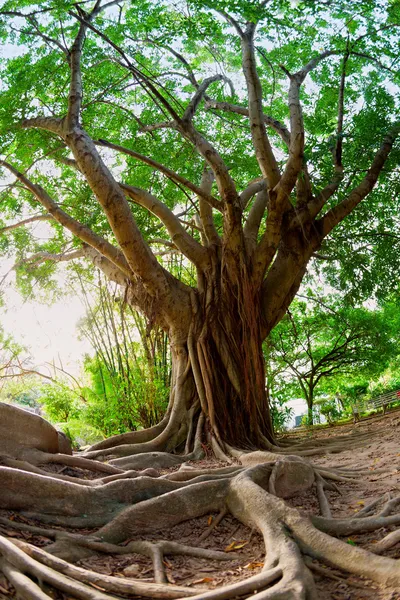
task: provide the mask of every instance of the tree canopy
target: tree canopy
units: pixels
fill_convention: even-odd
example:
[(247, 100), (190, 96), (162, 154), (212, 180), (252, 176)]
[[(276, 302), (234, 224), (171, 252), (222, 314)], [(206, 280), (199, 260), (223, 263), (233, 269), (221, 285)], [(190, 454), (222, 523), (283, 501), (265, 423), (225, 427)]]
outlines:
[(354, 308), (343, 306), (338, 298), (326, 297), (312, 301), (296, 301), (292, 303), (289, 313), (273, 331), (267, 344), (271, 352), (268, 358), (274, 363), (273, 369), (280, 373), (280, 384), (289, 388), (288, 394), (303, 398), (307, 401), (309, 423), (313, 424), (313, 407), (315, 399), (325, 392), (334, 393), (338, 379), (349, 386), (356, 381), (369, 381), (380, 376), (386, 369), (391, 359), (399, 354), (397, 309), (389, 306), (383, 311), (373, 311), (362, 308)]
[[(230, 443), (254, 446), (273, 438), (267, 405), (261, 342), (286, 313), (311, 262), (316, 260), (325, 275), (343, 287), (349, 275), (356, 278), (355, 297), (391, 291), (398, 257), (390, 240), (397, 239), (399, 150), (396, 140), (399, 131), (398, 82), (398, 46), (399, 4), (389, 1), (334, 2), (239, 1), (131, 4), (120, 0), (74, 3), (63, 0), (39, 6), (35, 3), (8, 0), (1, 9), (1, 34), (11, 57), (3, 57), (0, 120), (1, 165), (14, 179), (2, 194), (2, 251), (17, 252), (19, 281), (28, 290), (33, 276), (45, 279), (56, 263), (86, 258), (126, 289), (126, 301), (138, 307), (168, 333), (172, 346), (174, 380), (170, 392), (188, 407), (198, 403), (216, 431), (222, 431)], [(181, 254), (186, 268), (176, 271), (170, 257)], [(35, 238), (37, 220), (46, 230), (45, 240)], [(231, 414), (241, 415), (233, 429), (227, 423)]]

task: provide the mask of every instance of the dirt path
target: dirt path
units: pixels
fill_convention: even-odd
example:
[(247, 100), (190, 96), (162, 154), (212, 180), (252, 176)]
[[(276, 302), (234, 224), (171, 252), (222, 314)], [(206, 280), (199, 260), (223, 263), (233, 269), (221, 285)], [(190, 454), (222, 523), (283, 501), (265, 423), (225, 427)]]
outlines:
[[(336, 466), (367, 469), (369, 473), (360, 477), (359, 482), (339, 483), (340, 495), (336, 492), (327, 492), (334, 517), (348, 517), (385, 493), (400, 495), (400, 410), (381, 417), (376, 417), (353, 424), (313, 431), (313, 439), (322, 440), (340, 434), (356, 432), (371, 432), (370, 441), (361, 447), (337, 454), (331, 454), (313, 458), (313, 463), (328, 467)], [(217, 516), (212, 514), (188, 521), (171, 528), (146, 535), (143, 539), (151, 540), (164, 539), (178, 541), (184, 544), (225, 551), (232, 559), (222, 563), (203, 559), (178, 556), (167, 557), (165, 563), (168, 581), (179, 585), (210, 589), (249, 577), (261, 570), (264, 558), (264, 546), (261, 536), (247, 528), (231, 516), (226, 516), (205, 541), (201, 537)], [(385, 588), (365, 579), (344, 573), (313, 561), (309, 564), (313, 572), (321, 600), (346, 600), (351, 599), (400, 600), (400, 590)], [(130, 554), (125, 556), (96, 555), (82, 561), (80, 565), (100, 573), (149, 581), (153, 580), (152, 560), (142, 555)], [(313, 491), (292, 498), (288, 502), (305, 514), (320, 514), (316, 495)], [(46, 537), (18, 531), (0, 524), (0, 534), (19, 538), (44, 548), (51, 542)], [(362, 547), (371, 546), (387, 534), (390, 529), (381, 529), (371, 534), (355, 535), (345, 539), (348, 543)], [(0, 599), (12, 599), (15, 592), (5, 578), (0, 576)], [(1, 515), (25, 523), (36, 524), (9, 511), (2, 511)], [(400, 542), (384, 554), (393, 558), (400, 558)], [(78, 476), (90, 476), (82, 471), (68, 468), (68, 474)], [(222, 466), (218, 461), (202, 461), (202, 466)], [(67, 599), (61, 593), (55, 592), (54, 599)], [(388, 473), (377, 472), (382, 468), (389, 469)], [(304, 431), (302, 436), (306, 438), (310, 434)]]

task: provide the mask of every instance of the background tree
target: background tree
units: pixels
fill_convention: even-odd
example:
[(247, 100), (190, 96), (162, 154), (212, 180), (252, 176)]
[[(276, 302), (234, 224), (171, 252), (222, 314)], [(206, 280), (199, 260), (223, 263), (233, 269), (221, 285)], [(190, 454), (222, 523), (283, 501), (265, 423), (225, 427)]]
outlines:
[(107, 435), (121, 433), (141, 427), (150, 427), (157, 424), (163, 417), (167, 407), (171, 373), (170, 369), (171, 365), (167, 336), (159, 327), (153, 326), (130, 306), (125, 303), (118, 286), (109, 283), (99, 271), (95, 286), (88, 294), (88, 283), (79, 275), (80, 288), (77, 292), (82, 295), (86, 308), (86, 316), (77, 324), (80, 335), (88, 340), (92, 346), (95, 356), (85, 356), (84, 369), (90, 377), (90, 385), (84, 392), (86, 401), (84, 418)]
[(335, 383), (324, 384), (327, 379), (334, 379), (339, 377), (348, 384), (355, 379), (378, 377), (385, 369), (392, 357), (398, 354), (399, 348), (397, 340), (398, 332), (397, 311), (391, 309), (371, 311), (361, 308), (349, 308), (340, 305), (340, 301), (326, 297), (309, 303), (297, 301), (293, 302), (289, 313), (274, 330), (270, 338), (270, 344), (274, 351), (274, 358), (283, 371), (281, 376), (289, 385), (291, 394), (305, 398), (308, 409), (308, 423), (313, 425), (313, 407), (316, 396), (329, 388), (335, 387)]
[[(85, 257), (126, 290), (126, 299), (166, 332), (171, 343), (172, 371), (169, 417), (148, 436), (155, 438), (141, 449), (173, 450), (183, 442), (202, 411), (217, 441), (241, 447), (268, 447), (274, 440), (266, 395), (262, 342), (285, 314), (313, 257), (329, 251), (336, 230), (361, 202), (378, 229), (392, 198), (397, 182), (398, 149), (393, 149), (399, 129), (396, 97), (399, 11), (397, 3), (361, 1), (357, 6), (343, 0), (334, 4), (307, 2), (193, 2), (182, 5), (96, 1), (84, 7), (62, 0), (41, 11), (34, 2), (7, 0), (1, 11), (3, 39), (19, 46), (18, 55), (4, 62), (0, 107), (0, 137), (4, 159), (0, 163), (15, 179), (1, 199), (8, 250), (25, 248), (20, 277), (25, 286), (37, 269), (43, 275), (48, 261), (59, 262)], [(197, 278), (189, 283), (171, 272), (156, 256), (161, 245), (167, 251), (179, 251), (194, 267)], [(39, 218), (48, 223), (52, 236), (44, 243), (35, 239), (29, 226)]]

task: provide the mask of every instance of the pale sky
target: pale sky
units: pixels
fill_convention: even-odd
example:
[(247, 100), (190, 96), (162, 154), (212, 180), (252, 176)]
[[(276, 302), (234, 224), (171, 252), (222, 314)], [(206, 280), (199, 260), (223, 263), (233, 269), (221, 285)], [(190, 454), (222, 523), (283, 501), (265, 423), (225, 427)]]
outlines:
[[(6, 333), (11, 334), (15, 341), (27, 347), (32, 357), (32, 361), (44, 374), (49, 370), (44, 363), (55, 361), (56, 366), (60, 366), (60, 360), (64, 369), (74, 375), (79, 374), (82, 357), (85, 353), (93, 353), (90, 344), (85, 340), (79, 341), (76, 326), (78, 320), (84, 316), (85, 312), (81, 301), (77, 296), (69, 295), (49, 306), (33, 300), (24, 301), (13, 285), (14, 276), (12, 272), (3, 287), (5, 306), (0, 311), (0, 323)], [(12, 266), (13, 261), (2, 259), (1, 263), (0, 276), (4, 275)]]

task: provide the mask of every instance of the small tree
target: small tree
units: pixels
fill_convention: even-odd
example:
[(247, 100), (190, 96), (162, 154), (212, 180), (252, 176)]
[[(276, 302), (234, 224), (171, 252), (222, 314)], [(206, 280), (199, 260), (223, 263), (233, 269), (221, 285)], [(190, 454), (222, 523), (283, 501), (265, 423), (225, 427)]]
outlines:
[(390, 310), (385, 311), (369, 311), (365, 309), (346, 308), (331, 299), (307, 303), (301, 302), (293, 303), (290, 311), (273, 333), (271, 339), (275, 360), (286, 368), (286, 373), (291, 375), (297, 383), (298, 392), (306, 400), (308, 409), (308, 423), (313, 424), (313, 406), (316, 395), (323, 387), (325, 380), (339, 376), (354, 379), (354, 374), (368, 376), (382, 372), (398, 348), (394, 338), (395, 334)]

